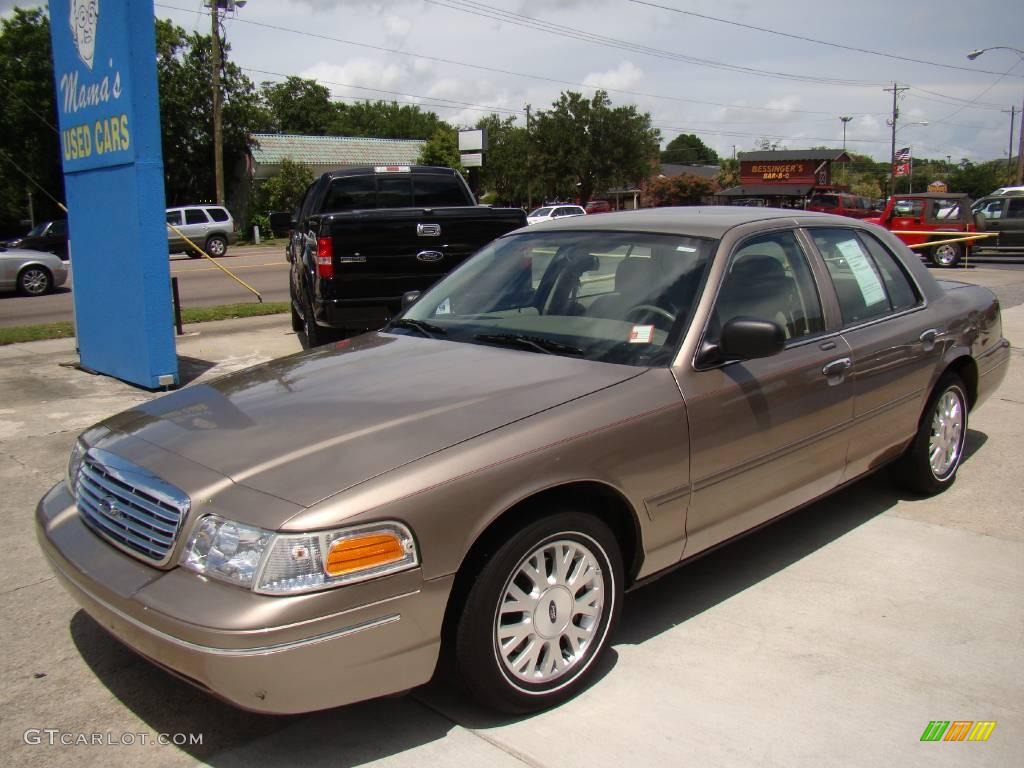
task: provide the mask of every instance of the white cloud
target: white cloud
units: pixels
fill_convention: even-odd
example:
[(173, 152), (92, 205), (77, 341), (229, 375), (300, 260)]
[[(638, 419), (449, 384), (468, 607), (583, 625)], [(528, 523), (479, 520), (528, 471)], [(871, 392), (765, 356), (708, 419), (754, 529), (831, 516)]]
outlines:
[(393, 15), (388, 15), (384, 21), (384, 27), (390, 37), (400, 39), (405, 37), (409, 32), (412, 27), (412, 22), (408, 19), (404, 17)]
[(335, 96), (353, 96), (372, 99), (387, 98), (388, 94), (378, 94), (362, 89), (379, 89), (387, 91), (402, 90), (401, 86), (408, 73), (403, 66), (393, 63), (386, 64), (379, 61), (359, 58), (350, 60), (341, 66), (322, 62), (307, 68), (301, 73), (302, 77), (314, 79), (330, 88)]
[(623, 61), (616, 68), (602, 72), (590, 73), (583, 79), (583, 83), (589, 87), (622, 90), (629, 90), (638, 86), (644, 79), (644, 72), (630, 61)]

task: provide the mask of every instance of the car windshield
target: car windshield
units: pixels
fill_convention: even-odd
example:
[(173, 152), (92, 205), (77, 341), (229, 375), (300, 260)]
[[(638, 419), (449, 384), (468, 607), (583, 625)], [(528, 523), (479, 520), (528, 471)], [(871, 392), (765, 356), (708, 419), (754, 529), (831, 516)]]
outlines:
[(394, 332), (425, 335), (457, 342), (497, 345), (524, 350), (639, 366), (669, 365), (677, 344), (689, 324), (716, 241), (686, 236), (637, 233), (562, 231), (552, 233), (515, 235), (494, 241), (426, 293), (388, 328)]
[(550, 215), (553, 207), (544, 207), (533, 210), (529, 215), (530, 217), (545, 216)]

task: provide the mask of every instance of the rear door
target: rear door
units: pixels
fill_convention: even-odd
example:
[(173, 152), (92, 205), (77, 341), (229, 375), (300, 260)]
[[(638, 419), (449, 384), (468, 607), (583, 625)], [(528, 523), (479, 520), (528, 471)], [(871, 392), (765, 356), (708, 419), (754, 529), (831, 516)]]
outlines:
[(848, 376), (854, 399), (853, 418), (846, 478), (854, 477), (894, 454), (915, 431), (930, 381), (942, 351), (941, 342), (945, 329), (932, 325), (921, 294), (895, 255), (878, 239), (863, 230), (838, 227), (812, 227), (807, 231), (826, 264), (841, 312), (842, 336), (850, 350), (853, 365)]
[(183, 210), (184, 216), (184, 223), (181, 229), (185, 235), (199, 246), (203, 248), (209, 228), (209, 221), (205, 211), (200, 208), (186, 208)]
[[(183, 218), (183, 212), (179, 209), (166, 210), (166, 222), (171, 226), (167, 227), (169, 247), (170, 252), (175, 252), (187, 247), (183, 239), (179, 233), (182, 229), (184, 223)], [(171, 225), (176, 228), (172, 230)]]
[(1012, 197), (1007, 200), (1004, 218), (1002, 219), (999, 240), (999, 246), (1024, 249), (1024, 197)]

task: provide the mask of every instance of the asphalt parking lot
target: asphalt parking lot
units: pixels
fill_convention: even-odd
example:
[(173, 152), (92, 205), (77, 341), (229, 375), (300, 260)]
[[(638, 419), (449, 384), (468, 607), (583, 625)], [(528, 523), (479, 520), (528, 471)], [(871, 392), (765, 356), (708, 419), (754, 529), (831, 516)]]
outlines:
[[(245, 713), (217, 701), (133, 655), (78, 609), (51, 575), (35, 542), (31, 516), (38, 498), (61, 477), (76, 433), (100, 418), (153, 396), (124, 384), (60, 365), (73, 360), (73, 342), (65, 340), (0, 347), (0, 529), (6, 552), (0, 563), (0, 735), (5, 764), (23, 766), (208, 765), (571, 766), (807, 766), (1017, 766), (1024, 751), (1024, 478), (1018, 457), (1024, 440), (1024, 271), (981, 268), (939, 275), (979, 282), (997, 290), (1004, 304), (1004, 333), (1016, 346), (1004, 387), (972, 417), (965, 462), (953, 489), (933, 499), (915, 499), (893, 490), (884, 474), (873, 476), (629, 595), (609, 659), (588, 691), (555, 710), (525, 718), (498, 718), (477, 708), (455, 686), (442, 680), (408, 694), (309, 715), (278, 718)], [(299, 349), (285, 315), (191, 327), (178, 346), (190, 376), (200, 380)], [(997, 721), (988, 742), (922, 742), (921, 734), (931, 720)], [(162, 733), (180, 745), (154, 743)]]

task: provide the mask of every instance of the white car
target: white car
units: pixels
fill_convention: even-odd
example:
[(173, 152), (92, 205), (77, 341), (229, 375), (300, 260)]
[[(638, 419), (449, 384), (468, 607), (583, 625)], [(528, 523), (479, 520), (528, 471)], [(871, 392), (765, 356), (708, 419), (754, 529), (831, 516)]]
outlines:
[(527, 215), (527, 224), (532, 225), (544, 221), (569, 216), (586, 215), (585, 209), (578, 205), (552, 205), (536, 209)]
[(46, 252), (0, 246), (0, 291), (8, 291), (15, 290), (23, 295), (32, 296), (43, 295), (64, 284), (68, 275), (68, 265), (56, 255)]

